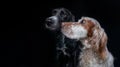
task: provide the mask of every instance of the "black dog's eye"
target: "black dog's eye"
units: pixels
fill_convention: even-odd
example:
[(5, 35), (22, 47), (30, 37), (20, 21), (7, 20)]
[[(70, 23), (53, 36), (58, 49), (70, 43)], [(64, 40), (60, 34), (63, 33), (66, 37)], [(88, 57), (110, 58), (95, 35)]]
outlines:
[(62, 11), (60, 14), (60, 16), (64, 18), (68, 16), (67, 15), (66, 13)]
[(65, 13), (63, 16), (64, 18), (68, 16), (66, 15)]
[(52, 13), (52, 15), (55, 15), (57, 12), (57, 10), (53, 10)]
[(79, 23), (84, 24), (87, 22), (84, 20), (83, 20)]

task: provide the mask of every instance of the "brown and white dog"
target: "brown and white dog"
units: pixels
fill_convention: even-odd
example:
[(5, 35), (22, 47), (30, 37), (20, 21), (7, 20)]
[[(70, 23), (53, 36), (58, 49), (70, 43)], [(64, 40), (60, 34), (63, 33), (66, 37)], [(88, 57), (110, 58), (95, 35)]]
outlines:
[(79, 59), (78, 67), (114, 67), (114, 59), (111, 53), (108, 51), (107, 47), (106, 43), (107, 45), (107, 39), (108, 39), (106, 34), (104, 30), (100, 25), (98, 21), (92, 18), (88, 17), (82, 17), (79, 21), (75, 23), (71, 22), (67, 23), (67, 22), (62, 23), (62, 33), (67, 37), (71, 39), (75, 39), (81, 42), (83, 46), (83, 48), (81, 48), (82, 51), (79, 56), (78, 61)]

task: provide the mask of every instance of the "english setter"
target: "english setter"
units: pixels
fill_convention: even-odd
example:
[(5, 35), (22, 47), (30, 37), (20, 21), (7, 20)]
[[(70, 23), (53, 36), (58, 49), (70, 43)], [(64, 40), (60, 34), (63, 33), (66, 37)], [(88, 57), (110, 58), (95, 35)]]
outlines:
[(52, 12), (52, 16), (48, 17), (46, 20), (46, 24), (45, 24), (47, 29), (48, 29), (55, 33), (55, 34), (57, 38), (55, 39), (59, 42), (56, 44), (56, 64), (55, 62), (56, 66), (54, 67), (77, 67), (75, 66), (77, 61), (76, 60), (76, 56), (77, 58), (76, 54), (78, 54), (78, 49), (77, 45), (75, 41), (67, 38), (61, 33), (61, 26), (62, 22), (71, 22), (75, 21), (75, 17), (74, 16), (68, 9), (62, 8), (56, 8), (58, 9), (54, 9)]
[(62, 23), (62, 33), (67, 37), (71, 39), (76, 39), (76, 40), (81, 42), (83, 46), (84, 47), (80, 50), (82, 50), (78, 59), (79, 61), (78, 66), (76, 67), (114, 67), (114, 59), (111, 53), (108, 51), (107, 47), (106, 43), (107, 45), (107, 39), (108, 39), (107, 35), (104, 30), (100, 25), (98, 21), (93, 18), (87, 17), (82, 17), (79, 21), (75, 23), (73, 22), (68, 22), (70, 23), (66, 22)]

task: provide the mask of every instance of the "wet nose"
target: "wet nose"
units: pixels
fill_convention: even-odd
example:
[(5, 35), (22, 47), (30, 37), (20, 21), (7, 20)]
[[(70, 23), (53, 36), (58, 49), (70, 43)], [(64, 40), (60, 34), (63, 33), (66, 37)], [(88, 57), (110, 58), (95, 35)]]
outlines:
[(47, 18), (46, 20), (46, 24), (49, 26), (53, 24), (54, 22), (51, 18)]

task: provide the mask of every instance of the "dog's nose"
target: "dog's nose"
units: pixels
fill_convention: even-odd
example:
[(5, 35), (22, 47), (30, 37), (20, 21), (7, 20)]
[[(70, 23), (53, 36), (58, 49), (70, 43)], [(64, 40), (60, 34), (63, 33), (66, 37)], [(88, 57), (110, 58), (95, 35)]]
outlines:
[(53, 24), (53, 20), (51, 18), (47, 18), (46, 20), (46, 24), (49, 26)]

